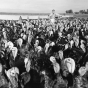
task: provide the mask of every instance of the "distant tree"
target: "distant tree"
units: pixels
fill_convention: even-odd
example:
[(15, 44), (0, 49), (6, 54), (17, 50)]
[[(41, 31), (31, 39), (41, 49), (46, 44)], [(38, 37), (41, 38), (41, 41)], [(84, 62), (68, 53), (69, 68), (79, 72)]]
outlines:
[(84, 14), (87, 12), (84, 10), (80, 10), (79, 13)]
[(73, 13), (73, 10), (66, 10), (66, 13)]
[(79, 14), (79, 12), (74, 12), (75, 14)]
[(83, 14), (83, 10), (78, 11), (82, 14)]
[(88, 10), (87, 8), (87, 12), (88, 14)]
[(84, 10), (84, 14), (87, 14), (87, 12), (88, 11)]

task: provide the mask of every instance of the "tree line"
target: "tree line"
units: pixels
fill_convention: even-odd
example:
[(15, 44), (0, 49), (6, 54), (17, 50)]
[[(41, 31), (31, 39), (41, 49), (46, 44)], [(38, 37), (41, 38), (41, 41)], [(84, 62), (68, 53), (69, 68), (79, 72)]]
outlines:
[(70, 10), (66, 10), (66, 13), (71, 13), (80, 14), (78, 13), (84, 14), (88, 14), (88, 9), (86, 10), (81, 10), (77, 12), (73, 12), (73, 10), (71, 8)]

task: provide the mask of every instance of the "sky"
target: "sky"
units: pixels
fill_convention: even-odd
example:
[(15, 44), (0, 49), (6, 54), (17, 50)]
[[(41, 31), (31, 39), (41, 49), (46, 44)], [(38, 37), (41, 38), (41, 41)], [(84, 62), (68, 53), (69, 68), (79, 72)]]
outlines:
[(49, 13), (53, 10), (51, 9), (55, 9), (56, 11), (56, 12), (60, 13), (64, 13), (66, 10), (72, 9), (75, 13), (75, 11), (78, 11), (82, 9), (84, 10), (88, 9), (88, 0), (0, 0), (0, 12), (15, 12), (19, 13), (17, 12), (21, 13), (19, 12), (24, 13)]

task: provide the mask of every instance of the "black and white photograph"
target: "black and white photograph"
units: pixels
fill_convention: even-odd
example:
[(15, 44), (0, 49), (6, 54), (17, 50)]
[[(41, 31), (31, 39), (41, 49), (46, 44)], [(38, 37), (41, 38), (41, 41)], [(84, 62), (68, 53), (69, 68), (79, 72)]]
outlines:
[(0, 0), (0, 88), (88, 88), (88, 0)]

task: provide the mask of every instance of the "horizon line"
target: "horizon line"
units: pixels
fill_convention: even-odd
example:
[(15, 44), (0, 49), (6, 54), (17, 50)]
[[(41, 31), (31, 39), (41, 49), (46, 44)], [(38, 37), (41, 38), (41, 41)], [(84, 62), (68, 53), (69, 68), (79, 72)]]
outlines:
[[(24, 13), (22, 12), (0, 12), (0, 15), (49, 15), (51, 13), (43, 13), (45, 12), (41, 13), (43, 12), (38, 13), (34, 12), (36, 13), (31, 12), (33, 13), (29, 12), (31, 13), (27, 12), (29, 13), (25, 12)], [(60, 14), (66, 14), (64, 13), (57, 13)]]

